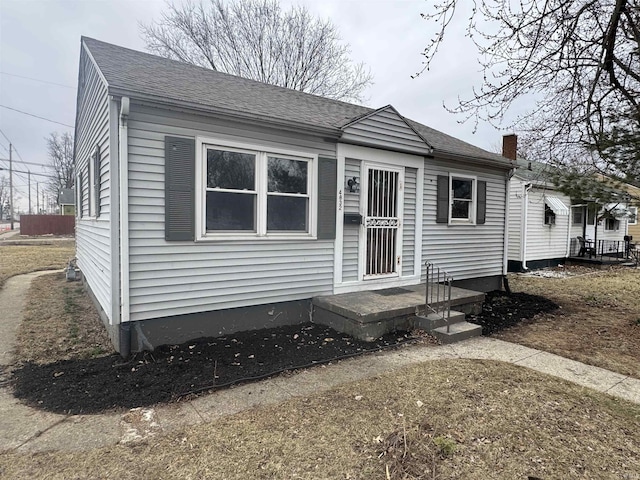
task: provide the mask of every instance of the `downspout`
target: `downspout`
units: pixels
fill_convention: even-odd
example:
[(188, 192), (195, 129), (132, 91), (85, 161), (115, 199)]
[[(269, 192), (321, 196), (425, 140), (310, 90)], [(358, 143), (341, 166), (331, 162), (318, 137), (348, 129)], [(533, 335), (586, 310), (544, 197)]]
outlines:
[(527, 241), (528, 227), (528, 195), (533, 185), (530, 183), (524, 185), (523, 204), (523, 213), (522, 218), (524, 227), (523, 229), (521, 242), (522, 264), (522, 269), (526, 271), (528, 268), (526, 262)]
[(571, 205), (569, 207), (569, 214), (567, 223), (566, 234), (566, 245), (565, 260), (569, 258), (570, 252), (571, 229), (572, 223), (573, 211)]
[(510, 289), (507, 278), (508, 268), (508, 254), (509, 228), (510, 189), (510, 181), (515, 173), (515, 167), (505, 173), (505, 214), (503, 242), (503, 284), (506, 292), (510, 293)]
[(128, 97), (121, 97), (121, 104), (119, 130), (119, 155), (120, 211), (120, 269), (121, 291), (121, 313), (120, 336), (120, 353), (125, 359), (130, 355), (131, 347), (130, 315), (129, 294), (129, 233), (128, 210), (128, 192), (129, 188), (128, 177), (128, 121), (130, 102)]

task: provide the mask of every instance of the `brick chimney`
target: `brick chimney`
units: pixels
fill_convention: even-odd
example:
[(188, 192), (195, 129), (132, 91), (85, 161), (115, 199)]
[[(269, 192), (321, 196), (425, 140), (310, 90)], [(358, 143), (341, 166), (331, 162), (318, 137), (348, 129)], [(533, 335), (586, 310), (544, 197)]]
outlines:
[(517, 135), (513, 134), (503, 135), (502, 157), (503, 156), (512, 160), (516, 160), (517, 144)]

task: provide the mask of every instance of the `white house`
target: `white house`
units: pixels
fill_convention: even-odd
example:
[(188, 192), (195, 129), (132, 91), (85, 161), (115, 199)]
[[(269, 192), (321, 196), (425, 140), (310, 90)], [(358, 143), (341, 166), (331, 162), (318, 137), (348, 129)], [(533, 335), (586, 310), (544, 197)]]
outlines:
[(308, 321), (313, 296), (419, 284), (424, 278), (424, 263), (428, 259), (450, 272), (458, 285), (483, 290), (498, 289), (506, 267), (505, 201), (512, 162), (401, 116), (392, 106), (373, 109), (310, 95), (181, 63), (82, 37), (79, 74), (75, 144), (78, 193), (77, 260), (115, 346), (123, 354), (168, 343), (241, 330)]
[[(569, 257), (608, 256), (611, 260), (624, 251), (624, 237), (627, 233), (626, 203), (601, 205), (596, 202), (576, 200), (559, 191), (550, 179), (552, 166), (538, 162), (527, 162), (516, 169), (509, 186), (508, 219), (509, 230), (508, 243), (508, 271), (520, 271), (558, 265), (566, 262)], [(503, 154), (515, 160), (517, 136), (507, 134), (503, 139)], [(606, 211), (611, 211), (613, 215), (605, 215)], [(578, 238), (586, 239), (584, 245)], [(585, 246), (594, 250), (583, 250)]]

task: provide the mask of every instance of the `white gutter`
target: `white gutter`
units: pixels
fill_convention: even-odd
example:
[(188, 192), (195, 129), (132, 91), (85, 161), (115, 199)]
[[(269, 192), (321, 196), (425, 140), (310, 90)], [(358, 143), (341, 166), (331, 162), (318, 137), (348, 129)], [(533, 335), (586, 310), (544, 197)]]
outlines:
[(120, 324), (121, 296), (120, 283), (121, 279), (120, 270), (120, 247), (119, 186), (119, 140), (117, 134), (119, 127), (119, 105), (116, 99), (109, 97), (109, 139), (110, 157), (109, 164), (110, 186), (110, 235), (111, 243), (110, 247), (111, 269), (111, 324), (116, 325)]
[(129, 97), (121, 97), (121, 104), (119, 130), (119, 148), (120, 212), (120, 259), (121, 281), (121, 322), (128, 322), (130, 318), (129, 291), (129, 239), (128, 206), (128, 133)]
[(524, 228), (523, 229), (521, 242), (522, 264), (522, 269), (527, 270), (528, 268), (526, 264), (527, 237), (528, 231), (528, 196), (529, 192), (533, 186), (531, 183), (523, 185), (524, 189), (523, 200), (523, 213), (522, 217), (523, 223)]
[(508, 254), (509, 228), (509, 219), (510, 197), (510, 181), (515, 173), (515, 169), (511, 169), (510, 171), (506, 172), (505, 177), (505, 213), (503, 251), (503, 275), (507, 275), (508, 271)]

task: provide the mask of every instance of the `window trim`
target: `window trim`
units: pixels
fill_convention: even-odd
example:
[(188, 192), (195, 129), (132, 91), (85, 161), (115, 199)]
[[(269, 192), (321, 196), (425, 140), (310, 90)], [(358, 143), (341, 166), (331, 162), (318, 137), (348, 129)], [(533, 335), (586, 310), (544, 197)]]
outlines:
[(76, 197), (77, 201), (76, 212), (76, 216), (79, 220), (83, 218), (83, 200), (82, 171), (77, 173)]
[[(604, 220), (604, 231), (607, 232), (615, 232), (620, 231), (621, 224), (620, 220), (612, 216), (610, 217), (606, 217), (602, 220)], [(612, 219), (614, 228), (611, 228), (613, 229), (608, 228), (608, 224), (611, 219)]]
[[(571, 226), (577, 227), (580, 226), (584, 225), (586, 212), (584, 207), (580, 206), (572, 206), (571, 209)], [(576, 216), (576, 212), (580, 211), (580, 221), (578, 222), (575, 221)]]
[[(477, 215), (477, 197), (478, 183), (477, 176), (453, 172), (449, 172), (449, 210), (448, 214), (449, 218), (448, 225), (476, 225)], [(452, 212), (454, 200), (453, 187), (453, 179), (468, 180), (472, 181), (472, 198), (470, 201), (469, 218), (465, 219), (452, 217)]]
[[(638, 214), (639, 208), (636, 206), (630, 206), (629, 209), (630, 215), (634, 215), (629, 217), (628, 225), (633, 226), (638, 225)], [(632, 209), (636, 213), (634, 214), (630, 213)], [(635, 218), (635, 221), (631, 222), (631, 218)]]
[[(196, 233), (195, 240), (199, 242), (229, 240), (262, 240), (317, 240), (317, 211), (318, 193), (317, 189), (318, 175), (318, 155), (309, 153), (262, 145), (208, 137), (196, 137), (195, 194), (195, 211)], [(208, 148), (228, 149), (256, 155), (255, 185), (256, 191), (256, 231), (206, 231), (206, 204), (207, 152)], [(275, 156), (308, 162), (307, 176), (308, 196), (309, 200), (308, 223), (308, 232), (267, 232), (268, 169), (268, 156)]]
[[(544, 204), (543, 215), (543, 225), (546, 227), (551, 227), (556, 225), (557, 215), (555, 211), (545, 202)], [(552, 221), (548, 223), (547, 220), (548, 216)]]

